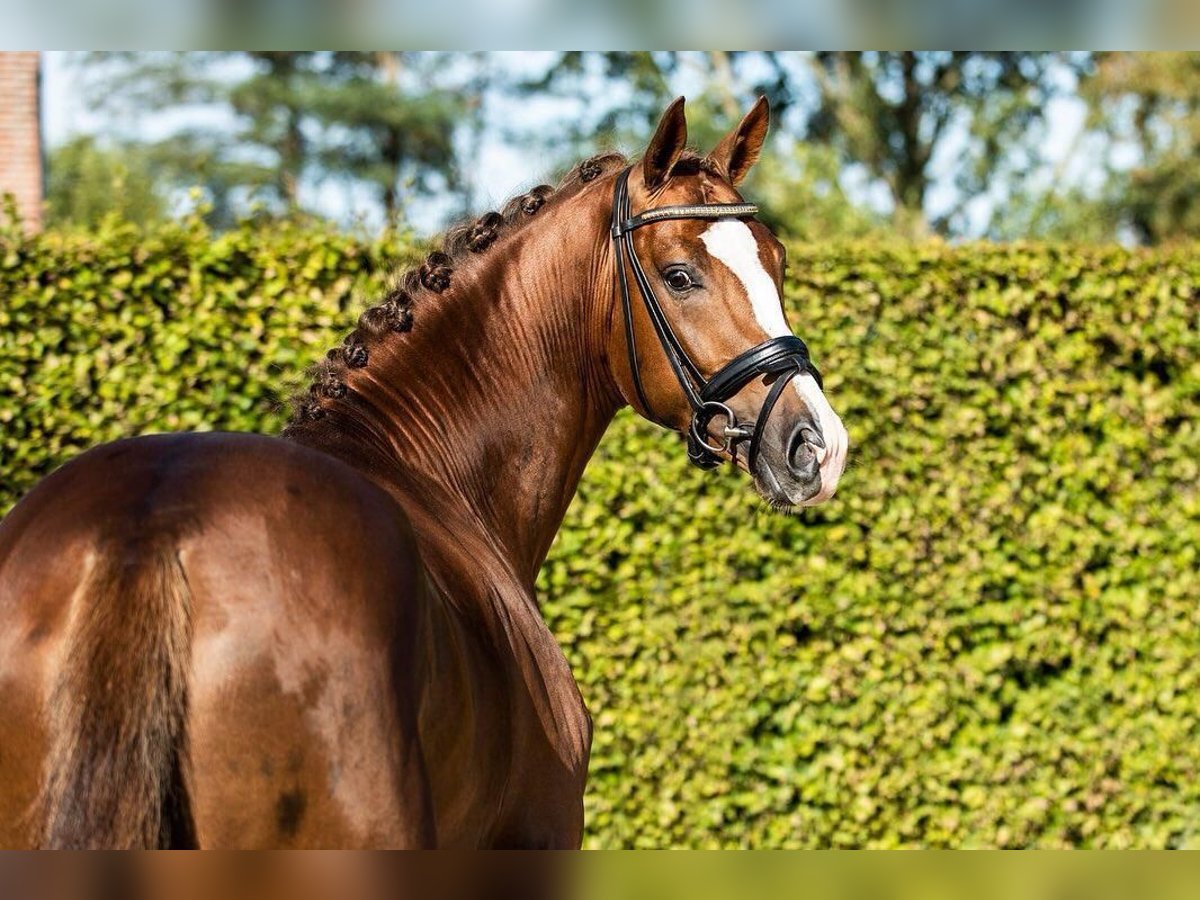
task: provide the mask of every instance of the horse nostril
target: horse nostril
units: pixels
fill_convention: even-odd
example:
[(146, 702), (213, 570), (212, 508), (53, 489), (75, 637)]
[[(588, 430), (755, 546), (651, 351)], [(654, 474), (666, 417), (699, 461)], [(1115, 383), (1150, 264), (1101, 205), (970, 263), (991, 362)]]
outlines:
[(825, 445), (819, 433), (810, 426), (804, 425), (793, 431), (789, 444), (787, 457), (789, 469), (794, 476), (805, 481), (810, 481), (816, 478), (819, 472), (820, 461), (817, 448), (824, 449)]
[(826, 449), (826, 444), (822, 436), (818, 430), (812, 427), (806, 426), (802, 426), (799, 431), (801, 438), (807, 443), (811, 444), (816, 447), (822, 449)]

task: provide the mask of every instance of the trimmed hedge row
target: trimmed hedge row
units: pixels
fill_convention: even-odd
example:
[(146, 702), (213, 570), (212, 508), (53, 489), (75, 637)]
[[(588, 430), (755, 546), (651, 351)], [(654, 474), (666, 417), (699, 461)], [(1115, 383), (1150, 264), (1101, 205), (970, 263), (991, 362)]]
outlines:
[[(593, 846), (1167, 846), (1200, 844), (1200, 267), (1195, 247), (1153, 252), (1049, 246), (794, 246), (788, 292), (792, 323), (811, 345), (854, 444), (853, 463), (834, 502), (791, 518), (770, 514), (736, 473), (690, 470), (680, 444), (624, 412), (600, 448), (540, 580), (547, 617), (565, 647), (596, 720), (586, 841)], [(285, 416), (278, 403), (302, 370), (351, 325), (358, 306), (378, 293), (385, 270), (415, 254), (408, 242), (364, 244), (320, 229), (247, 227), (218, 237), (186, 224), (146, 235), (115, 225), (93, 235), (0, 236), (0, 511), (63, 459), (98, 442), (147, 430), (215, 428), (275, 431)]]
[(99, 233), (50, 233), (24, 240), (11, 231), (0, 233), (0, 513), (59, 463), (95, 444), (143, 432), (169, 430), (236, 430), (278, 432), (287, 418), (286, 400), (295, 388), (304, 385), (303, 371), (353, 327), (362, 300), (381, 296), (381, 281), (392, 268), (419, 258), (411, 241), (363, 243), (327, 229), (284, 224), (267, 228), (246, 227), (214, 237), (199, 222), (191, 221), (146, 234), (131, 226), (111, 224)]

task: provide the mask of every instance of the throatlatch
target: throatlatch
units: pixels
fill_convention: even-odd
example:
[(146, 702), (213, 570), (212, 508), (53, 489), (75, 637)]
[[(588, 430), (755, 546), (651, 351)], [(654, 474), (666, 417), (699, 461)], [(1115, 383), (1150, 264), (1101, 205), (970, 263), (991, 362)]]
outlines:
[[(626, 266), (627, 260), (641, 297), (665, 355), (693, 412), (688, 431), (688, 459), (700, 468), (710, 469), (720, 464), (720, 453), (727, 453), (734, 463), (739, 442), (750, 441), (748, 463), (753, 470), (767, 419), (786, 385), (797, 375), (808, 372), (822, 385), (821, 375), (811, 361), (806, 344), (799, 338), (791, 335), (772, 337), (740, 354), (706, 380), (675, 335), (633, 247), (632, 231), (643, 226), (664, 220), (744, 218), (758, 214), (757, 205), (744, 203), (699, 204), (659, 207), (631, 216), (628, 181), (632, 166), (618, 175), (614, 193), (611, 234), (614, 242), (630, 367), (639, 401), (647, 417), (654, 419), (640, 375)], [(776, 377), (754, 423), (740, 425), (726, 402), (757, 377)], [(714, 446), (708, 429), (716, 419), (725, 419), (721, 431), (723, 442)]]

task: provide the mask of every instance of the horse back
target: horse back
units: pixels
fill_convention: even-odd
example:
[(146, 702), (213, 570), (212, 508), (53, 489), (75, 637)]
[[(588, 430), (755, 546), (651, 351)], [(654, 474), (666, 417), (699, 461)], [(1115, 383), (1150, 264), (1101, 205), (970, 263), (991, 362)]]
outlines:
[(420, 700), (419, 633), (429, 627), (426, 580), (414, 535), (400, 506), (357, 471), (329, 456), (282, 440), (249, 434), (156, 435), (109, 444), (87, 452), (43, 481), (0, 524), (0, 719), (15, 738), (0, 745), (0, 844), (72, 846), (307, 846), (420, 845), (432, 841), (432, 816), (415, 724)]

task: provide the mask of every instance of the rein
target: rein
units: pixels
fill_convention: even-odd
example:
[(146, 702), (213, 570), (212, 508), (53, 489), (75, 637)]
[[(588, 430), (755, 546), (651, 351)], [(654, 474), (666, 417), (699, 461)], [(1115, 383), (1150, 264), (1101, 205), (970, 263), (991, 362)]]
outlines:
[[(646, 417), (658, 421), (651, 411), (640, 374), (632, 314), (632, 304), (625, 263), (629, 263), (637, 288), (665, 355), (693, 412), (688, 430), (688, 460), (705, 470), (720, 465), (720, 453), (727, 453), (735, 464), (738, 444), (749, 440), (749, 467), (753, 470), (767, 419), (787, 384), (796, 376), (807, 371), (821, 384), (821, 376), (811, 361), (804, 341), (792, 335), (773, 337), (741, 353), (706, 380), (676, 336), (658, 300), (649, 279), (634, 249), (632, 232), (643, 226), (666, 220), (742, 218), (758, 214), (757, 205), (744, 203), (721, 203), (657, 207), (631, 216), (628, 180), (631, 168), (625, 169), (617, 179), (614, 193), (611, 234), (614, 240), (630, 367), (638, 397)], [(726, 402), (756, 377), (776, 376), (754, 423), (740, 424)], [(724, 419), (722, 444), (711, 444), (708, 429), (714, 419)]]

